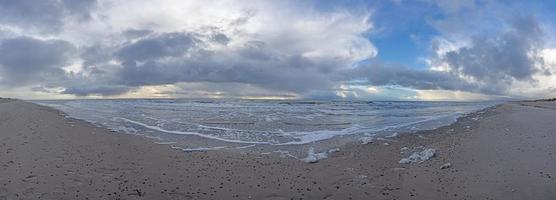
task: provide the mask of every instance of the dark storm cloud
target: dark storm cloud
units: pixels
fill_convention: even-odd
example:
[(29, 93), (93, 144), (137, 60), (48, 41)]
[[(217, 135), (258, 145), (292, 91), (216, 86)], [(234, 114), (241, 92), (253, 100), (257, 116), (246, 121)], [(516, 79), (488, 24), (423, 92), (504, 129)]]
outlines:
[[(127, 42), (119, 46), (111, 46), (100, 44), (84, 47), (82, 48), (80, 57), (83, 59), (83, 66), (85, 70), (76, 74), (69, 74), (67, 79), (62, 85), (65, 89), (63, 94), (73, 94), (78, 96), (95, 95), (103, 95), (107, 96), (121, 94), (127, 92), (132, 89), (147, 85), (170, 84), (185, 81), (197, 80), (202, 77), (195, 77), (203, 71), (213, 70), (204, 63), (199, 63), (203, 58), (201, 53), (198, 53), (203, 49), (198, 45), (201, 41), (189, 33), (180, 33), (176, 32), (170, 33), (153, 34), (149, 31), (128, 30), (122, 34), (131, 39)], [(107, 64), (110, 62), (116, 60), (120, 64)], [(193, 57), (184, 56), (190, 51)], [(142, 37), (138, 40), (132, 40), (137, 36)]]
[(152, 30), (144, 29), (128, 29), (123, 32), (123, 35), (127, 37), (132, 39), (134, 38), (138, 38), (146, 36), (154, 32)]
[(67, 12), (72, 15), (79, 17), (79, 19), (84, 20), (86, 20), (90, 18), (90, 11), (94, 9), (97, 5), (98, 1), (96, 0), (63, 0), (60, 2)]
[(165, 57), (175, 57), (184, 55), (187, 50), (194, 47), (197, 43), (196, 39), (192, 36), (184, 33), (167, 33), (143, 39), (127, 45), (120, 49), (116, 54), (121, 60), (128, 61), (142, 61), (160, 58)]
[(242, 53), (228, 54), (223, 54), (215, 52), (201, 52), (203, 53), (196, 54), (190, 57), (178, 59), (174, 61), (148, 61), (141, 63), (130, 61), (122, 63), (123, 67), (118, 73), (119, 81), (123, 84), (133, 86), (167, 84), (182, 82), (232, 82), (256, 84), (266, 88), (294, 91), (303, 91), (309, 88), (319, 88), (329, 86), (328, 79), (325, 75), (317, 71), (319, 65), (327, 65), (331, 63), (313, 63), (298, 57), (288, 57), (277, 60), (270, 60), (248, 57), (241, 57)]
[(90, 9), (92, 9), (96, 6), (97, 0), (30, 0), (0, 0), (0, 24), (7, 24), (27, 29), (30, 28), (38, 30), (47, 33), (52, 33), (60, 31), (64, 23), (64, 17), (69, 16), (76, 17), (81, 20), (90, 18)]
[(93, 45), (84, 47), (81, 48), (80, 58), (84, 61), (82, 66), (85, 68), (89, 68), (100, 64), (101, 65), (113, 59), (114, 48), (100, 44), (95, 44), (97, 45)]
[[(412, 69), (406, 67), (377, 62), (359, 67), (346, 73), (345, 80), (356, 79), (355, 84), (368, 84), (378, 86), (396, 85), (416, 89), (438, 89), (466, 91), (497, 95), (504, 94), (514, 81), (534, 81), (532, 77), (537, 71), (535, 64), (543, 61), (540, 59), (530, 55), (538, 49), (542, 33), (536, 20), (530, 17), (514, 18), (511, 30), (505, 31), (494, 37), (475, 37), (469, 46), (464, 47), (449, 52), (444, 55), (437, 55), (435, 62), (447, 64), (449, 71), (439, 71)], [(474, 81), (464, 79), (460, 76), (471, 77)]]
[(230, 40), (230, 38), (226, 36), (227, 35), (220, 33), (218, 33), (213, 35), (212, 34), (211, 39), (214, 41), (218, 43), (223, 45), (227, 45)]
[(471, 45), (446, 53), (446, 55), (440, 58), (440, 61), (447, 63), (451, 70), (473, 78), (483, 85), (482, 90), (489, 93), (505, 91), (514, 80), (525, 81), (533, 81), (532, 76), (538, 71), (534, 64), (543, 61), (539, 58), (533, 56), (539, 47), (540, 39), (542, 33), (536, 20), (527, 16), (526, 18), (516, 18), (512, 25), (512, 29), (497, 36), (489, 38), (483, 37), (477, 37), (473, 39)]
[(58, 87), (62, 87), (65, 89), (60, 93), (65, 94), (72, 94), (78, 96), (96, 95), (107, 96), (122, 94), (134, 89), (138, 87), (128, 86), (120, 82), (121, 78), (117, 76), (117, 72), (121, 66), (119, 65), (103, 64), (99, 64), (94, 66), (90, 66), (83, 71), (76, 73), (67, 73), (64, 81), (56, 83), (52, 86)]
[(458, 90), (473, 90), (476, 86), (467, 82), (452, 74), (442, 72), (426, 70), (412, 69), (406, 67), (384, 63), (377, 62), (368, 65), (362, 66), (348, 72), (345, 80), (356, 80), (354, 84), (368, 84), (378, 86), (400, 86), (417, 89), (435, 89)]
[(19, 37), (0, 41), (0, 75), (2, 78), (0, 82), (7, 85), (16, 86), (22, 86), (29, 83), (38, 83), (42, 81), (63, 79), (64, 73), (61, 67), (66, 66), (75, 53), (75, 47), (71, 44), (65, 41), (59, 40), (42, 40), (26, 37)]
[[(254, 84), (262, 88), (284, 91), (303, 92), (313, 89), (325, 89), (333, 86), (331, 75), (336, 72), (329, 69), (346, 64), (334, 59), (311, 60), (300, 55), (282, 55), (266, 47), (265, 43), (260, 41), (249, 42), (244, 46), (233, 51), (215, 51), (205, 48), (210, 43), (220, 44), (224, 41), (216, 41), (211, 38), (207, 42), (202, 40), (193, 34), (185, 33), (166, 33), (151, 35), (134, 42), (129, 43), (111, 51), (115, 52), (112, 57), (107, 55), (111, 48), (104, 46), (93, 46), (85, 48), (81, 56), (91, 71), (95, 70), (103, 73), (90, 73), (85, 76), (78, 75), (70, 78), (73, 86), (64, 92), (79, 95), (95, 94), (110, 95), (127, 92), (132, 88), (150, 85), (171, 84), (183, 82), (228, 83)], [(120, 61), (120, 66), (102, 66), (114, 56)], [(98, 89), (89, 87), (90, 85), (101, 84), (105, 85), (107, 83), (118, 88), (110, 91), (107, 85)], [(87, 82), (82, 90), (78, 82)], [(112, 71), (107, 71), (103, 69), (112, 69)]]

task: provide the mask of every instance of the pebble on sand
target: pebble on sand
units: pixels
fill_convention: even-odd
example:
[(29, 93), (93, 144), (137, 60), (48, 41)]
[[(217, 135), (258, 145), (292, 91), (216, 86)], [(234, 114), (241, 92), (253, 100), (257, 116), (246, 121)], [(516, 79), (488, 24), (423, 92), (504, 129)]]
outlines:
[(441, 169), (446, 169), (451, 167), (452, 166), (451, 163), (447, 163), (443, 164), (440, 168)]

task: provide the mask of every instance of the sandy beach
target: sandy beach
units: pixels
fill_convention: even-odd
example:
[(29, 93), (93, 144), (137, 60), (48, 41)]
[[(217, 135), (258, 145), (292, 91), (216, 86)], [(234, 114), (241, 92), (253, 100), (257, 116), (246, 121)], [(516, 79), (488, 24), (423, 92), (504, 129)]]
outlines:
[[(456, 123), (430, 131), (424, 131), (376, 141), (369, 144), (347, 144), (318, 163), (308, 163), (289, 157), (281, 157), (276, 154), (261, 154), (247, 150), (235, 151), (224, 150), (185, 152), (164, 144), (156, 144), (148, 138), (115, 132), (78, 120), (68, 118), (60, 111), (20, 100), (0, 99), (0, 199), (425, 199), (556, 199), (556, 102), (511, 102), (462, 117)], [(436, 149), (435, 156), (429, 160), (408, 164), (400, 164), (399, 160), (426, 149)]]

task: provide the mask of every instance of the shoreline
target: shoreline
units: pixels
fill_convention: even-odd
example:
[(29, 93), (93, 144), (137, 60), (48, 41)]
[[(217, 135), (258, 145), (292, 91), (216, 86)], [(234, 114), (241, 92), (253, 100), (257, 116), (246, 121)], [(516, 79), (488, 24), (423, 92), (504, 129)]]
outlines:
[[(556, 103), (510, 102), (460, 117), (455, 123), (432, 130), (386, 138), (367, 145), (353, 143), (341, 147), (340, 151), (329, 154), (329, 158), (310, 164), (288, 157), (280, 157), (279, 153), (264, 154), (254, 153), (251, 149), (186, 152), (170, 148), (169, 144), (157, 144), (151, 139), (130, 134), (115, 133), (81, 120), (64, 117), (63, 112), (51, 108), (17, 100), (0, 99), (0, 126), (3, 151), (0, 155), (0, 199), (133, 199), (324, 199), (451, 199), (474, 199), (481, 198), (504, 199), (555, 199), (556, 191), (549, 190), (556, 187), (556, 168), (556, 150), (552, 145), (556, 140), (556, 124), (552, 124), (549, 117), (556, 116)], [(399, 164), (400, 159), (427, 148), (437, 149), (436, 156), (426, 162), (409, 164)], [(540, 135), (524, 135), (517, 131), (522, 129), (532, 131)], [(439, 169), (445, 163), (452, 163), (448, 169)], [(522, 123), (516, 123), (516, 117), (525, 116), (517, 121)], [(530, 148), (533, 143), (538, 148)]]
[[(429, 132), (433, 132), (438, 129), (455, 124), (462, 118), (475, 113), (480, 112), (480, 113), (503, 104), (498, 104), (467, 113), (462, 114), (449, 124), (434, 128), (416, 131), (396, 132), (392, 135), (392, 131), (385, 130), (373, 132), (372, 135), (366, 136), (360, 133), (341, 135), (336, 135), (329, 138), (308, 143), (276, 144), (270, 144), (262, 142), (255, 142), (227, 141), (224, 139), (215, 139), (193, 134), (173, 134), (172, 131), (160, 131), (160, 134), (175, 135), (175, 140), (163, 139), (157, 136), (155, 137), (142, 133), (132, 133), (120, 130), (115, 130), (96, 122), (87, 121), (86, 119), (75, 118), (61, 110), (47, 105), (26, 101), (32, 104), (54, 110), (66, 118), (88, 124), (114, 132), (142, 137), (152, 141), (156, 144), (163, 145), (170, 145), (171, 148), (186, 151), (184, 152), (201, 151), (224, 150), (237, 152), (247, 148), (254, 149), (249, 153), (272, 154), (277, 154), (281, 156), (288, 156), (302, 160), (306, 157), (309, 150), (313, 148), (318, 152), (324, 153), (349, 146), (365, 145), (361, 143), (381, 143), (380, 141), (390, 141), (402, 135), (425, 135)], [(159, 127), (145, 127), (150, 130), (155, 130)], [(419, 123), (403, 125), (405, 128)], [(199, 143), (207, 145), (198, 147)], [(140, 124), (144, 127), (150, 125)], [(173, 99), (163, 99), (167, 101)], [(129, 119), (122, 118), (124, 121)], [(441, 104), (446, 102), (437, 102)], [(138, 123), (133, 121), (133, 124)]]

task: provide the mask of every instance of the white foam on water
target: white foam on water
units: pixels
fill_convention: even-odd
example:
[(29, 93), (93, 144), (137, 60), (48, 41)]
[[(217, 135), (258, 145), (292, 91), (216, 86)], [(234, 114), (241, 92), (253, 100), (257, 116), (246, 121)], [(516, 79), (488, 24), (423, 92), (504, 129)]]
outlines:
[(137, 134), (140, 135), (141, 135), (145, 137), (150, 139), (163, 140), (163, 139), (158, 136), (152, 136), (141, 134)]
[[(367, 102), (347, 101), (343, 102), (325, 101), (319, 102), (275, 101), (227, 100), (194, 100), (172, 99), (160, 100), (141, 99), (137, 100), (79, 100), (37, 101), (35, 102), (62, 110), (69, 116), (102, 125), (115, 130), (147, 136), (158, 136), (163, 137), (162, 141), (170, 141), (177, 138), (163, 133), (179, 135), (193, 135), (209, 139), (232, 143), (249, 144), (247, 148), (254, 144), (285, 145), (301, 145), (330, 139), (339, 136), (355, 135), (357, 139), (359, 135), (366, 137), (377, 137), (376, 133), (391, 133), (387, 136), (379, 135), (388, 138), (397, 136), (398, 132), (402, 133), (435, 128), (453, 122), (458, 117), (472, 111), (494, 105), (495, 103), (422, 102)], [(361, 142), (367, 144), (373, 140), (361, 138)], [(209, 122), (228, 122), (223, 124)]]
[(127, 133), (130, 134), (134, 134), (138, 132), (139, 131), (132, 127), (118, 126), (120, 127), (117, 127), (111, 130), (113, 130), (119, 132)]
[(325, 130), (321, 131), (301, 132), (296, 132), (284, 133), (285, 135), (289, 135), (293, 137), (294, 141), (278, 144), (274, 144), (277, 145), (293, 145), (306, 144), (314, 142), (319, 141), (330, 139), (337, 136), (343, 135), (347, 135), (351, 134), (351, 130), (345, 129), (343, 130), (335, 131)]
[[(191, 124), (201, 128), (217, 130), (228, 131), (244, 131), (246, 130), (238, 129), (228, 128), (213, 126), (209, 126), (200, 124), (196, 124), (190, 123)], [(250, 129), (250, 132), (259, 133), (271, 133), (273, 132), (265, 131), (257, 131), (255, 130), (251, 131)]]
[[(273, 145), (293, 145), (306, 144), (319, 141), (330, 139), (339, 136), (352, 135), (359, 134), (372, 135), (368, 133), (374, 133), (387, 130), (410, 126), (416, 124), (430, 121), (441, 118), (445, 118), (447, 116), (439, 116), (431, 118), (404, 123), (397, 125), (387, 126), (380, 128), (367, 128), (357, 125), (341, 130), (334, 131), (332, 130), (328, 130), (305, 132), (286, 132), (282, 134), (291, 136), (296, 139), (294, 141)], [(370, 139), (367, 137), (363, 137), (359, 140), (365, 140)], [(367, 142), (362, 141), (362, 143), (367, 144), (373, 141)]]
[[(381, 128), (368, 128), (362, 127), (358, 125), (353, 125), (352, 127), (341, 130), (327, 130), (304, 132), (286, 132), (282, 134), (287, 135), (292, 137), (296, 140), (294, 141), (278, 144), (273, 145), (293, 145), (306, 144), (329, 139), (339, 136), (354, 135), (358, 134), (373, 135), (370, 133), (374, 133), (400, 127), (399, 125), (393, 126), (388, 126)], [(406, 123), (408, 124), (419, 123), (419, 122)], [(403, 124), (402, 127), (407, 125)], [(368, 137), (362, 137), (365, 138), (370, 138)]]
[(155, 144), (166, 145), (170, 144), (174, 144), (177, 142), (154, 142)]
[(386, 136), (385, 137), (389, 138), (396, 137), (400, 134), (398, 132), (394, 132), (393, 134)]
[(228, 147), (226, 146), (221, 146), (213, 147), (205, 148), (207, 147), (191, 148), (183, 148), (175, 146), (173, 146), (170, 148), (176, 149), (183, 150), (181, 151), (188, 152), (205, 151), (218, 150), (223, 149)]
[(254, 147), (258, 144), (251, 144), (253, 145), (249, 145), (243, 146), (235, 147), (235, 149), (244, 149)]
[(235, 143), (259, 144), (270, 144), (266, 142), (257, 142), (243, 141), (239, 140), (225, 139), (209, 135), (197, 133), (195, 132), (190, 132), (178, 131), (166, 130), (160, 127), (156, 126), (151, 126), (143, 123), (128, 119), (120, 117), (119, 119), (123, 120), (127, 122), (141, 126), (145, 128), (162, 132), (175, 134), (184, 135), (192, 135), (199, 136), (205, 138), (217, 140), (226, 142)]

